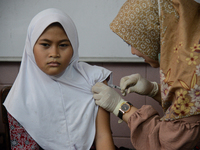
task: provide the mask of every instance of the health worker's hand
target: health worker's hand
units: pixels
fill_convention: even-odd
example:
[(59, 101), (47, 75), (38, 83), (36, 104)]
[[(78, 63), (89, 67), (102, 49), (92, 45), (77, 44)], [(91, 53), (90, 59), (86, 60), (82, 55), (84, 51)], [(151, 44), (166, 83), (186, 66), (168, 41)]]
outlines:
[(151, 97), (153, 97), (157, 94), (158, 90), (158, 84), (155, 82), (151, 82), (142, 77), (140, 74), (131, 74), (133, 75), (123, 77), (123, 79), (122, 77), (120, 82), (121, 92), (124, 97), (125, 95), (133, 92), (137, 93), (141, 95), (147, 95)]
[(94, 94), (93, 96), (95, 100), (95, 103), (106, 110), (113, 113), (117, 116), (118, 116), (119, 110), (119, 108), (123, 102), (125, 102), (117, 92), (113, 89), (106, 85), (102, 83), (99, 82), (97, 83), (92, 87), (92, 91)]

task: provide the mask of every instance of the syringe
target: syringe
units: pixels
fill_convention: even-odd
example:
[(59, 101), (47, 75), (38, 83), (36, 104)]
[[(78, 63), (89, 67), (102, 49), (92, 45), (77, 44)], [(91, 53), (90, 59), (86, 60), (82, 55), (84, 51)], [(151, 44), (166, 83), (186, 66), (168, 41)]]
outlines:
[(119, 86), (112, 84), (107, 85), (111, 87), (111, 88), (115, 88), (121, 90), (121, 88)]

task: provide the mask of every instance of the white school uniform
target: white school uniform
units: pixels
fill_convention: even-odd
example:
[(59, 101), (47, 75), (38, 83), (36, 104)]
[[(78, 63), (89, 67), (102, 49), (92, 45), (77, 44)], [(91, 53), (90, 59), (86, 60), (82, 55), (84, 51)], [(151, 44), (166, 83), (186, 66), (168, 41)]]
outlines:
[[(73, 22), (69, 16), (59, 10), (52, 8), (50, 8), (39, 13), (33, 18), (29, 26), (25, 46), (20, 69), (18, 75), (4, 104), (7, 110), (26, 130), (30, 135), (43, 149), (50, 150), (86, 150), (90, 148), (94, 140), (95, 134), (95, 122), (98, 108), (95, 104), (92, 91), (91, 90), (92, 86), (97, 82), (103, 82), (111, 73), (110, 71), (104, 68), (96, 66), (92, 66), (83, 62), (79, 62), (78, 48), (79, 46), (77, 30)], [(73, 47), (73, 56), (68, 67), (66, 69), (62, 74), (55, 76), (49, 76), (39, 69), (35, 61), (33, 50), (34, 45), (39, 37), (46, 28), (53, 22), (59, 22), (63, 27)]]

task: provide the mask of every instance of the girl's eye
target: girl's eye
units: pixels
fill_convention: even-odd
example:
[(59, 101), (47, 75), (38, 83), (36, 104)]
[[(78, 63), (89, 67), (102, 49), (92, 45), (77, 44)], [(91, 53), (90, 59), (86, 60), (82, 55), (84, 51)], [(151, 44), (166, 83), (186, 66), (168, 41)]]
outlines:
[(67, 44), (60, 44), (60, 47), (67, 47), (69, 45)]
[(49, 47), (50, 45), (46, 43), (42, 43), (40, 44), (44, 47)]

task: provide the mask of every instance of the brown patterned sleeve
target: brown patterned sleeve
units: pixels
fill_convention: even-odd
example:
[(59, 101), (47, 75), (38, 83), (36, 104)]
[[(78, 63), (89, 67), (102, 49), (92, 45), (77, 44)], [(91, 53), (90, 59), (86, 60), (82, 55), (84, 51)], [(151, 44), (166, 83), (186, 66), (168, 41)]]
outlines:
[(196, 144), (200, 141), (200, 115), (196, 115), (181, 119), (173, 121), (162, 121), (161, 122), (160, 117), (153, 107), (148, 105), (144, 105), (141, 109), (139, 109), (129, 118), (128, 125), (130, 129), (131, 135), (131, 140), (134, 147), (138, 150), (165, 150), (188, 150), (194, 148)]

